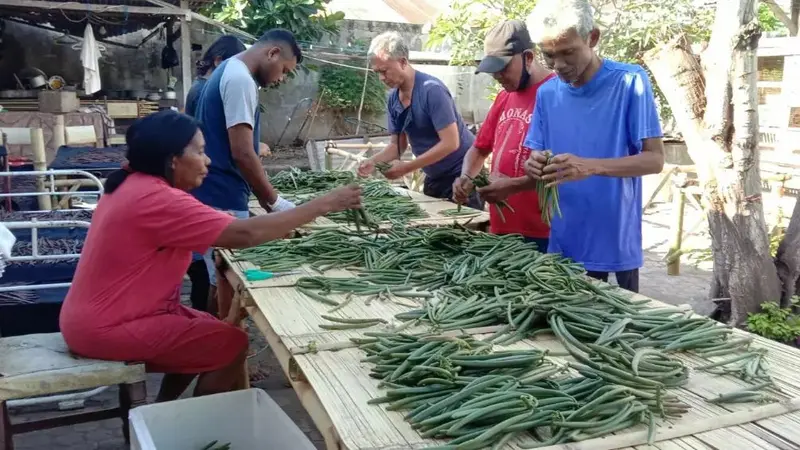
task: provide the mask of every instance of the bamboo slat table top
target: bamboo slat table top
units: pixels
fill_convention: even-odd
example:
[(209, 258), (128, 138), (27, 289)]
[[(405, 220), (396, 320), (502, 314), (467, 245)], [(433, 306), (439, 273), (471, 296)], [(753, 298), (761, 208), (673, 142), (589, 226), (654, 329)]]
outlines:
[[(378, 387), (378, 381), (366, 376), (371, 364), (359, 362), (363, 355), (356, 347), (340, 350), (294, 355), (293, 359), (321, 400), (321, 404), (336, 427), (338, 437), (344, 448), (355, 450), (378, 449), (420, 448), (436, 445), (438, 441), (422, 438), (403, 419), (403, 413), (387, 411), (382, 406), (366, 404), (370, 399), (382, 396), (384, 391)], [(800, 413), (792, 413), (752, 423), (704, 432), (697, 435), (660, 442), (652, 446), (620, 447), (642, 449), (729, 449), (736, 450), (797, 449), (800, 436)], [(720, 393), (741, 388), (741, 381), (694, 372), (690, 381), (684, 388), (673, 390), (681, 399), (692, 407), (683, 417), (671, 422), (662, 422), (662, 427), (712, 417), (721, 417), (734, 411), (745, 409), (753, 405), (713, 405), (704, 400)], [(316, 345), (331, 343), (343, 336), (333, 334), (294, 337), (285, 341), (290, 348), (304, 346), (313, 341)], [(554, 337), (531, 340), (508, 346), (517, 349), (532, 348), (564, 350)], [(787, 393), (797, 394), (795, 384), (776, 376), (778, 385)], [(507, 449), (519, 449), (513, 443)], [(560, 446), (566, 450), (574, 447)]]
[[(372, 365), (361, 362), (362, 352), (349, 343), (349, 338), (359, 336), (366, 330), (328, 331), (318, 328), (321, 323), (329, 323), (319, 316), (328, 313), (332, 307), (315, 301), (290, 286), (296, 279), (286, 277), (257, 282), (244, 282), (243, 271), (250, 267), (247, 262), (231, 262), (232, 270), (227, 275), (231, 282), (246, 288), (251, 300), (249, 310), (256, 324), (265, 335), (309, 413), (326, 439), (326, 445), (331, 449), (370, 450), (417, 449), (436, 445), (438, 441), (423, 438), (404, 421), (401, 413), (386, 411), (384, 407), (366, 404), (369, 400), (383, 395), (377, 381), (367, 376)], [(754, 422), (731, 426), (657, 443), (653, 446), (613, 447), (630, 449), (697, 450), (705, 449), (734, 450), (800, 449), (800, 412), (793, 412)], [(714, 405), (705, 401), (720, 394), (741, 389), (746, 383), (736, 378), (692, 370), (688, 383), (683, 387), (670, 390), (691, 406), (690, 411), (680, 418), (670, 422), (659, 422), (661, 427), (675, 427), (711, 418), (723, 419), (733, 413), (754, 408), (754, 403)], [(800, 350), (737, 330), (737, 334), (754, 337), (752, 348), (766, 348), (771, 375), (787, 400), (800, 398)], [(416, 307), (413, 300), (404, 298), (367, 302), (365, 297), (354, 297), (347, 305), (332, 314), (350, 318), (381, 318), (390, 322), (395, 314)], [(544, 334), (533, 340), (526, 340), (508, 347), (550, 349), (554, 361), (567, 362), (563, 346), (553, 335)], [(691, 369), (708, 361), (696, 355), (685, 353), (673, 353)], [(328, 271), (325, 276), (347, 276), (353, 273), (346, 270)], [(551, 447), (566, 450), (584, 449), (579, 443)], [(671, 307), (656, 300), (650, 300), (653, 307)], [(331, 295), (332, 300), (343, 301), (345, 296)], [(387, 325), (380, 325), (369, 330), (378, 331)], [(520, 448), (513, 443), (507, 449)], [(230, 252), (224, 256), (231, 261)], [(474, 334), (480, 339), (484, 334)]]

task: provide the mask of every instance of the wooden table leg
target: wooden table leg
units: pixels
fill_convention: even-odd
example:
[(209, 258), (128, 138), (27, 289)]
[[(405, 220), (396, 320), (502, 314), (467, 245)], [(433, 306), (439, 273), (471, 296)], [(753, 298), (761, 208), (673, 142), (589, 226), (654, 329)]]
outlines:
[(11, 425), (9, 412), (5, 401), (0, 401), (0, 422), (0, 450), (13, 450), (14, 448), (13, 437)]
[(680, 264), (681, 260), (680, 255), (682, 244), (684, 215), (686, 195), (682, 189), (675, 187), (673, 195), (673, 212), (672, 240), (669, 251), (670, 257), (667, 264), (667, 275), (676, 276), (680, 274)]
[(232, 298), (234, 295), (233, 289), (230, 283), (226, 277), (227, 265), (221, 256), (219, 252), (215, 250), (214, 252), (214, 256), (216, 275), (216, 302), (218, 317), (221, 319), (228, 317), (232, 309)]
[(119, 385), (119, 406), (120, 414), (123, 424), (123, 433), (126, 444), (130, 444), (129, 411), (136, 407), (145, 405), (147, 400), (146, 385), (146, 381), (142, 381), (134, 383)]
[[(247, 326), (244, 320), (247, 315), (245, 307), (247, 303), (248, 294), (244, 287), (240, 285), (236, 287), (231, 299), (230, 306), (226, 317), (229, 322), (237, 325), (247, 332)], [(242, 374), (243, 378), (237, 385), (237, 389), (246, 389), (250, 388), (250, 381), (248, 364), (248, 360), (245, 358)], [(225, 277), (227, 273), (219, 273), (219, 276)], [(228, 282), (227, 277), (224, 282)], [(219, 286), (219, 277), (218, 284)]]

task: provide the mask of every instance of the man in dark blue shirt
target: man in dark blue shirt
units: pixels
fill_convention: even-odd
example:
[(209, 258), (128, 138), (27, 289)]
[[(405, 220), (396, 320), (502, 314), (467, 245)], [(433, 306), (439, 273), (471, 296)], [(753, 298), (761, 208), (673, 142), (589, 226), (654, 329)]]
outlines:
[[(409, 63), (409, 49), (397, 32), (387, 32), (373, 39), (369, 51), (372, 68), (391, 90), (388, 100), (389, 129), (392, 141), (380, 152), (362, 163), (359, 168), (359, 175), (366, 176), (374, 172), (376, 162), (392, 162), (392, 168), (383, 174), (390, 179), (396, 179), (421, 168), (426, 175), (423, 193), (434, 198), (451, 199), (453, 182), (460, 176), (464, 156), (473, 143), (474, 137), (465, 125), (451, 94), (442, 81), (432, 76), (415, 70)], [(399, 160), (409, 143), (416, 158), (412, 161), (404, 162)], [(468, 202), (469, 206), (479, 209), (483, 206), (474, 192)]]

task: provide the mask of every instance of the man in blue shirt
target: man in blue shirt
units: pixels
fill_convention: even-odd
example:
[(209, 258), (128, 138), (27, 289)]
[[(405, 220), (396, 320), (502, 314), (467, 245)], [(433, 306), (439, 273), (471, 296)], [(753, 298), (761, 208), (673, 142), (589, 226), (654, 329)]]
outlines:
[[(426, 175), (423, 193), (434, 198), (452, 199), (452, 186), (455, 180), (460, 177), (464, 156), (473, 143), (474, 137), (465, 125), (450, 92), (442, 81), (432, 76), (415, 70), (409, 63), (409, 50), (402, 37), (397, 32), (386, 32), (372, 39), (369, 51), (372, 68), (391, 90), (388, 99), (389, 130), (391, 134), (391, 142), (383, 150), (362, 163), (359, 168), (359, 175), (367, 176), (373, 172), (377, 162), (391, 162), (392, 166), (384, 175), (389, 179), (396, 179), (421, 168)], [(399, 161), (409, 143), (416, 159), (409, 162)], [(467, 204), (473, 208), (483, 209), (476, 193), (472, 193)]]
[[(648, 76), (640, 66), (620, 63), (599, 58), (594, 50), (601, 35), (593, 23), (592, 10), (587, 0), (539, 0), (526, 23), (547, 64), (559, 75), (539, 88), (530, 127), (523, 145), (533, 150), (526, 166), (526, 174), (534, 180), (541, 179), (559, 188), (561, 216), (553, 218), (548, 251), (560, 253), (585, 265), (589, 276), (606, 281), (610, 272), (614, 272), (619, 286), (638, 293), (639, 268), (643, 266), (642, 231), (642, 176), (661, 172), (664, 162), (661, 126)], [(544, 150), (549, 150), (555, 155), (547, 165)]]
[[(293, 208), (294, 204), (282, 198), (270, 183), (259, 157), (260, 115), (258, 96), (258, 88), (278, 83), (302, 61), (301, 51), (292, 33), (281, 29), (268, 30), (251, 48), (224, 61), (214, 70), (203, 88), (197, 103), (195, 116), (200, 122), (206, 144), (205, 150), (211, 161), (207, 175), (201, 186), (191, 192), (202, 203), (227, 212), (239, 218), (249, 217), (248, 204), (251, 190), (266, 211), (277, 212)], [(213, 287), (217, 286), (216, 266), (210, 249), (204, 256), (208, 268), (213, 298), (215, 294)], [(221, 311), (226, 311), (224, 302), (220, 300)]]

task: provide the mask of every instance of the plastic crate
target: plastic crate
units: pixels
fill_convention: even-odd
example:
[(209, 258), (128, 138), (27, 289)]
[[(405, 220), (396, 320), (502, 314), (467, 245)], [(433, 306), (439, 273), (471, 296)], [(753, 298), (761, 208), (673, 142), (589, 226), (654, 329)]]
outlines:
[(230, 450), (315, 450), (315, 446), (287, 415), (262, 389), (249, 389), (233, 392), (148, 405), (133, 409), (129, 414), (130, 420), (131, 450), (199, 450), (215, 439), (219, 444), (230, 443)]

